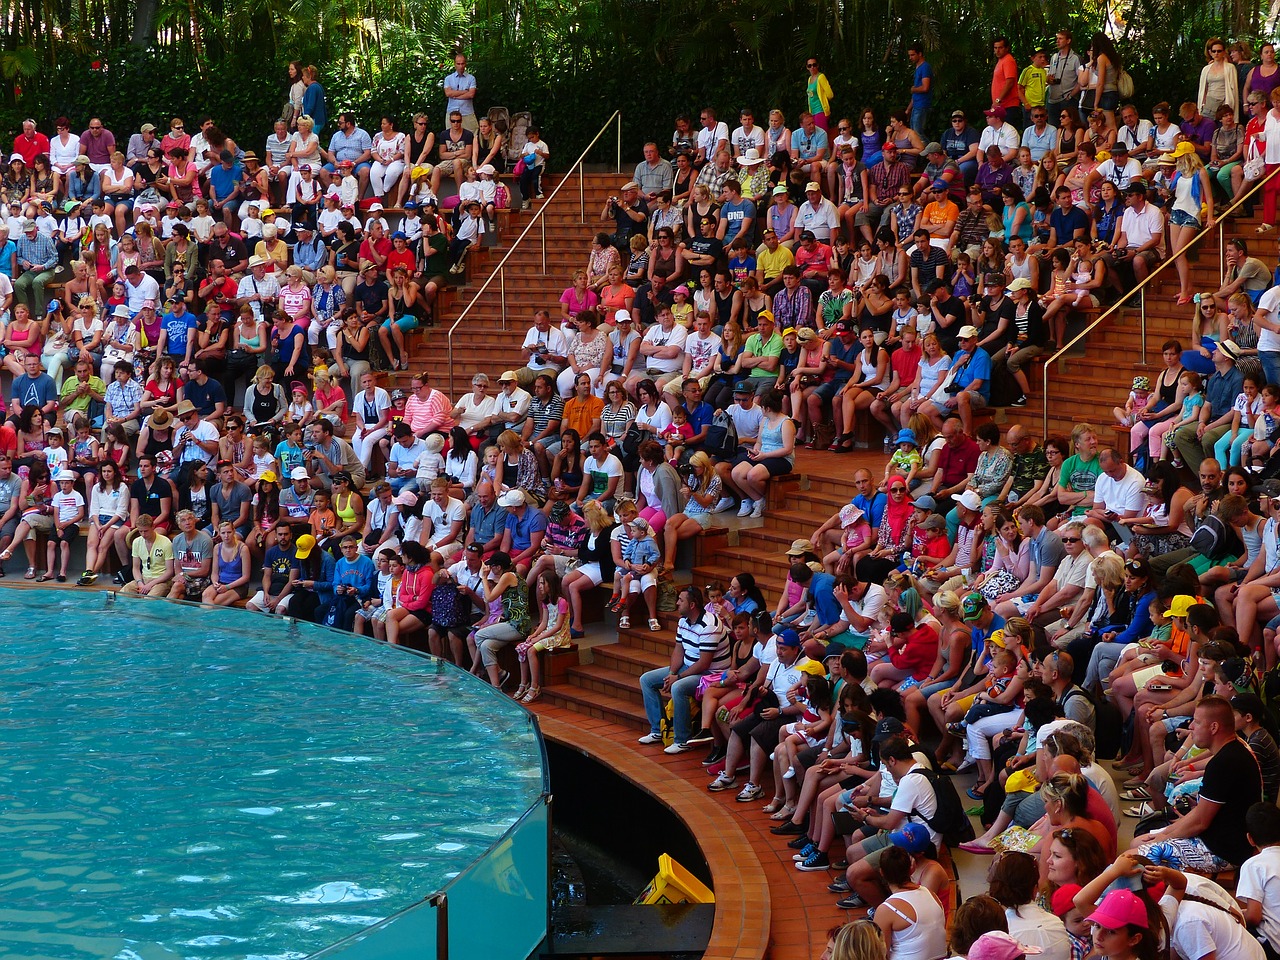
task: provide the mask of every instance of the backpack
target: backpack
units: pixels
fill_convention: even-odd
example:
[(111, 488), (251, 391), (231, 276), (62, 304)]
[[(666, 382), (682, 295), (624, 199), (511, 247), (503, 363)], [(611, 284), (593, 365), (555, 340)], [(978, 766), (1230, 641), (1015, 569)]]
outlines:
[(736, 455), (738, 446), (738, 437), (734, 423), (727, 410), (718, 410), (713, 416), (702, 448), (714, 458), (725, 459), (731, 459)]
[(975, 840), (976, 834), (971, 821), (965, 813), (957, 792), (949, 781), (934, 771), (917, 767), (908, 773), (922, 776), (930, 785), (936, 800), (936, 811), (933, 817), (926, 817), (916, 809), (911, 812), (921, 817), (934, 832), (940, 835), (945, 844), (952, 847)]
[(1223, 521), (1215, 515), (1211, 514), (1205, 518), (1192, 534), (1190, 542), (1190, 546), (1207, 559), (1214, 560), (1218, 558), (1224, 548), (1226, 541), (1226, 530)]
[(455, 583), (439, 583), (433, 587), (430, 597), (431, 623), (443, 627), (458, 627), (465, 623), (466, 611), (460, 601), (460, 594)]
[(1079, 687), (1072, 687), (1067, 690), (1061, 703), (1065, 710), (1066, 703), (1074, 697), (1084, 697), (1093, 705), (1095, 713), (1095, 760), (1112, 760), (1120, 755), (1124, 733), (1124, 724), (1117, 706), (1108, 699), (1095, 697)]

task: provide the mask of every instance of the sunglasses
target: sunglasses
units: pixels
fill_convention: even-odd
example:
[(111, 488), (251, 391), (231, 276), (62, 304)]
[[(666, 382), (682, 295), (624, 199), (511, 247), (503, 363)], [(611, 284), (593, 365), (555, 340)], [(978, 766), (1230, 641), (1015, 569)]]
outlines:
[(906, 487), (900, 486), (895, 486), (890, 488), (890, 493), (906, 493)]
[(1062, 537), (1061, 539), (1063, 543), (1077, 543), (1081, 542), (1081, 538), (1075, 537)]

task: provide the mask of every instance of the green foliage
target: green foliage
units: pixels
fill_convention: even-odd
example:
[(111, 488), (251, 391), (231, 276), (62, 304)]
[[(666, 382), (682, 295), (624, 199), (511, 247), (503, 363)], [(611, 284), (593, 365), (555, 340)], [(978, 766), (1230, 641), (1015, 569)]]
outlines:
[[(480, 105), (533, 111), (559, 159), (569, 160), (616, 107), (623, 115), (624, 155), (635, 158), (644, 139), (667, 137), (674, 117), (712, 104), (732, 126), (739, 106), (751, 105), (761, 123), (771, 107), (781, 108), (792, 126), (803, 105), (804, 59), (817, 55), (835, 91), (834, 113), (852, 117), (868, 106), (880, 117), (906, 106), (910, 74), (904, 45), (919, 40), (935, 70), (935, 121), (955, 106), (975, 111), (986, 105), (993, 36), (1007, 34), (1021, 63), (1036, 46), (1051, 46), (1055, 29), (1070, 28), (1081, 51), (1108, 13), (1121, 19), (1111, 30), (1137, 84), (1141, 109), (1162, 98), (1176, 103), (1193, 95), (1205, 37), (1253, 35), (1259, 16), (1257, 0), (1178, 5), (1168, 0), (1130, 0), (1120, 7), (1093, 0), (1067, 8), (1009, 0), (687, 0), (597, 0), (593, 3), (551, 0), (266, 0), (0, 0), (0, 19), (12, 28), (0, 44), (0, 131), (15, 130), (22, 115), (47, 121), (63, 112), (80, 125), (92, 109), (120, 135), (148, 120), (162, 125), (168, 115), (212, 114), (229, 134), (252, 146), (265, 136), (286, 99), (285, 67), (290, 58), (319, 65), (330, 113), (355, 108), (370, 129), (383, 112), (405, 121), (423, 109), (438, 130), (444, 123), (440, 82), (457, 47), (467, 51), (480, 82)], [(612, 162), (616, 150), (612, 134), (591, 159)]]

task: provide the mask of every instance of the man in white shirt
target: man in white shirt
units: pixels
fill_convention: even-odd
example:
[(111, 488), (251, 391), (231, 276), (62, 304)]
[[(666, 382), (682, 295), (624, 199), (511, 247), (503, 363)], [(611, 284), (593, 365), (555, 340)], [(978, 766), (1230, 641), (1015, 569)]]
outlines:
[(1092, 196), (1095, 185), (1103, 181), (1108, 181), (1114, 184), (1119, 192), (1123, 192), (1134, 178), (1142, 175), (1142, 167), (1140, 162), (1130, 156), (1128, 146), (1118, 140), (1112, 150), (1112, 156), (1100, 163), (1086, 177), (1085, 194)]
[(158, 302), (160, 291), (158, 282), (147, 274), (143, 273), (136, 264), (131, 264), (126, 268), (124, 283), (126, 298), (126, 303), (130, 311), (135, 314), (140, 311), (146, 302), (150, 301), (153, 307)]
[(430, 482), (430, 497), (423, 507), (424, 536), (430, 538), (423, 541), (423, 545), (429, 550), (437, 552), (447, 561), (454, 557), (462, 547), (463, 527), (465, 515), (465, 507), (462, 501), (450, 497), (448, 492), (450, 483), (448, 477), (438, 476)]
[(822, 243), (830, 243), (834, 231), (839, 229), (839, 218), (837, 209), (832, 202), (822, 196), (819, 184), (815, 181), (806, 184), (806, 202), (799, 206), (795, 219), (796, 226), (800, 232), (809, 231), (813, 233), (816, 240)]
[(1273, 286), (1264, 292), (1258, 302), (1254, 317), (1254, 323), (1259, 329), (1259, 336), (1257, 346), (1258, 354), (1266, 379), (1268, 383), (1280, 383), (1280, 286)]
[(695, 318), (692, 332), (688, 333), (683, 344), (684, 356), (681, 370), (665, 377), (657, 383), (664, 399), (673, 409), (684, 402), (681, 387), (684, 381), (690, 377), (701, 378), (709, 375), (721, 344), (721, 338), (712, 332), (710, 317), (704, 314)]
[(733, 156), (735, 159), (745, 156), (748, 150), (754, 148), (763, 156), (765, 149), (765, 134), (763, 128), (754, 125), (753, 111), (744, 108), (740, 113), (740, 126), (733, 131), (730, 141)]
[(425, 442), (417, 437), (406, 422), (397, 423), (393, 431), (394, 441), (390, 446), (387, 458), (386, 475), (393, 493), (397, 495), (405, 488), (416, 483), (417, 463), (426, 452)]
[(694, 161), (694, 167), (700, 169), (721, 151), (729, 148), (729, 131), (726, 123), (717, 121), (714, 109), (707, 107), (700, 111), (700, 121), (702, 125), (697, 137), (697, 149)]
[(1152, 149), (1152, 134), (1153, 126), (1150, 121), (1140, 119), (1136, 107), (1131, 104), (1125, 104), (1120, 111), (1121, 124), (1117, 132), (1117, 143), (1123, 143), (1128, 149), (1130, 158), (1143, 161)]
[(986, 117), (986, 126), (981, 133), (979, 141), (980, 156), (985, 155), (988, 148), (994, 145), (999, 147), (1007, 163), (1015, 163), (1018, 149), (1020, 145), (1020, 139), (1017, 129), (1006, 121), (1005, 108), (996, 104), (983, 112)]
[(736, 772), (746, 753), (750, 755), (750, 778), (736, 797), (739, 802), (748, 802), (757, 799), (763, 792), (761, 784), (769, 756), (777, 746), (779, 732), (783, 725), (796, 719), (805, 710), (804, 703), (792, 700), (792, 691), (802, 682), (809, 660), (802, 652), (799, 636), (795, 630), (788, 628), (777, 632), (776, 639), (777, 660), (769, 665), (765, 685), (777, 697), (778, 707), (768, 707), (739, 719), (731, 728), (724, 770), (707, 788), (714, 792), (724, 791), (736, 785)]
[(249, 258), (250, 272), (240, 280), (237, 290), (238, 306), (248, 303), (257, 320), (263, 319), (262, 312), (264, 304), (270, 304), (273, 308), (280, 296), (280, 287), (275, 275), (266, 273), (267, 259), (256, 255)]
[(497, 435), (504, 430), (515, 430), (526, 419), (532, 398), (528, 392), (519, 387), (516, 372), (509, 370), (503, 372), (499, 378), (500, 391), (495, 398), (493, 415), (482, 422), (482, 426), (489, 429), (492, 437), (496, 439)]
[(518, 384), (521, 389), (528, 391), (539, 374), (546, 373), (555, 378), (567, 363), (568, 344), (562, 332), (551, 324), (550, 313), (544, 309), (537, 309), (534, 315), (534, 324), (527, 333), (522, 345), (522, 355), (526, 365), (515, 371)]
[(1147, 186), (1139, 179), (1130, 182), (1126, 190), (1126, 208), (1110, 252), (1103, 257), (1108, 267), (1108, 280), (1112, 287), (1122, 295), (1127, 293), (1123, 284), (1121, 272), (1116, 269), (1120, 264), (1131, 263), (1135, 283), (1144, 280), (1162, 257), (1161, 248), (1164, 232), (1164, 219), (1162, 211), (1146, 200)]
[(1132, 536), (1131, 527), (1118, 521), (1139, 516), (1142, 512), (1145, 478), (1137, 469), (1130, 465), (1113, 449), (1107, 448), (1099, 453), (1099, 465), (1101, 472), (1095, 484), (1093, 507), (1086, 515), (1089, 523), (1115, 533), (1122, 542), (1128, 543)]
[(659, 310), (657, 317), (658, 322), (646, 332), (639, 348), (641, 369), (627, 381), (626, 388), (633, 396), (639, 383), (646, 379), (660, 379), (681, 370), (684, 362), (684, 347), (687, 336), (687, 329), (675, 323), (673, 313), (669, 307), (664, 307)]

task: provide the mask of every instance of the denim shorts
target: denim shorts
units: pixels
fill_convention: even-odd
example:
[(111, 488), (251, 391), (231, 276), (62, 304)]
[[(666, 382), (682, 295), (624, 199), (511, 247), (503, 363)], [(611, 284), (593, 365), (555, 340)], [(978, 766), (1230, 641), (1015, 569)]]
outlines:
[(1180, 227), (1200, 227), (1201, 223), (1198, 217), (1186, 211), (1175, 209), (1170, 212), (1169, 218), (1172, 225)]

